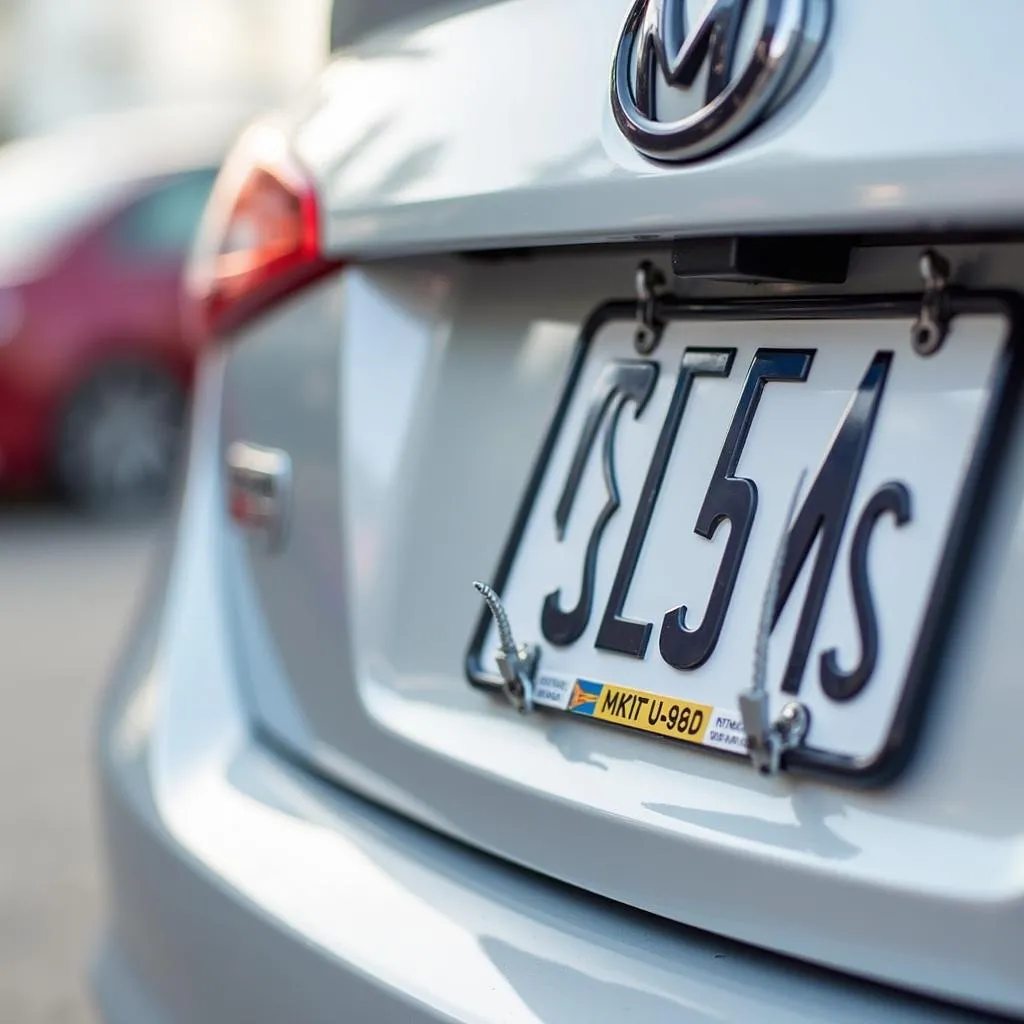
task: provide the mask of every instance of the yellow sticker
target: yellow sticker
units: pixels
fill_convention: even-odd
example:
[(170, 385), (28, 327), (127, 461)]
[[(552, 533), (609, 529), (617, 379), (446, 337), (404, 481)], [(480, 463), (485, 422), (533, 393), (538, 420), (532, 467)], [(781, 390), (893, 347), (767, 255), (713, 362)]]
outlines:
[(582, 679), (577, 681), (569, 705), (570, 711), (606, 721), (692, 743), (702, 744), (714, 710), (711, 706), (679, 700), (608, 684), (596, 683)]

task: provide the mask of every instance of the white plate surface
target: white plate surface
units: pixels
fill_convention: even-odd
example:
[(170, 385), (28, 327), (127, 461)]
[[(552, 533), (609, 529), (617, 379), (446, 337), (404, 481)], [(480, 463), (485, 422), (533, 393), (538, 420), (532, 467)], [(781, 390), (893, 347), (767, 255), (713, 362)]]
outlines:
[[(908, 319), (677, 320), (670, 323), (653, 358), (658, 376), (639, 415), (634, 401), (625, 400), (614, 431), (612, 454), (620, 504), (609, 519), (598, 547), (591, 614), (580, 637), (571, 643), (553, 643), (543, 635), (542, 610), (547, 595), (560, 590), (560, 608), (570, 609), (579, 599), (586, 547), (608, 495), (601, 452), (617, 401), (608, 403), (562, 535), (556, 529), (556, 511), (600, 376), (614, 361), (635, 360), (632, 325), (621, 320), (603, 325), (592, 340), (501, 592), (517, 641), (540, 645), (537, 702), (556, 708), (631, 721), (622, 723), (672, 736), (674, 730), (653, 711), (653, 695), (688, 703), (706, 719), (698, 730), (675, 737), (744, 753), (736, 695), (751, 685), (758, 621), (788, 507), (802, 471), (807, 473), (799, 502), (806, 500), (853, 397), (878, 353), (893, 354), (797, 695), (811, 715), (807, 746), (846, 758), (872, 761), (887, 743), (982, 424), (1006, 331), (1004, 317), (966, 313), (958, 318), (941, 352), (926, 359), (912, 352)], [(709, 540), (693, 532), (753, 360), (760, 350), (805, 350), (813, 354), (805, 381), (766, 382), (739, 459), (736, 474), (754, 482), (759, 500), (719, 639), (708, 659), (692, 669), (673, 668), (661, 655), (659, 639), (665, 613), (685, 604), (688, 627), (702, 622), (732, 527), (725, 519)], [(595, 642), (685, 352), (705, 349), (734, 351), (729, 376), (697, 378), (693, 383), (623, 609), (625, 618), (653, 623), (643, 659), (599, 648)], [(875, 669), (856, 697), (837, 701), (824, 692), (820, 677), (821, 654), (834, 647), (839, 670), (849, 671), (861, 661), (863, 644), (852, 590), (850, 556), (856, 526), (873, 495), (891, 481), (905, 486), (911, 517), (900, 526), (888, 512), (877, 519), (867, 549), (867, 581), (879, 632)], [(766, 679), (774, 715), (795, 696), (780, 689), (822, 538), (818, 534), (771, 636)], [(491, 627), (481, 651), (484, 671), (495, 672), (496, 631)], [(647, 695), (609, 711), (620, 687)], [(677, 727), (683, 713), (681, 705), (672, 718)]]

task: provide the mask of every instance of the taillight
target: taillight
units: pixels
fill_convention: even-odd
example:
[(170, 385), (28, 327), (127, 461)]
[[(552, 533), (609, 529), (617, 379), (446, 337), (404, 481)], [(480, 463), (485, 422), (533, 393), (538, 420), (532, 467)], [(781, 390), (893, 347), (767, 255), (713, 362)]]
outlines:
[(321, 255), (318, 202), (313, 182), (291, 155), (284, 134), (268, 125), (258, 125), (245, 133), (225, 161), (204, 214), (187, 275), (187, 297), (195, 327), (207, 339), (231, 331), (262, 310), (339, 264)]

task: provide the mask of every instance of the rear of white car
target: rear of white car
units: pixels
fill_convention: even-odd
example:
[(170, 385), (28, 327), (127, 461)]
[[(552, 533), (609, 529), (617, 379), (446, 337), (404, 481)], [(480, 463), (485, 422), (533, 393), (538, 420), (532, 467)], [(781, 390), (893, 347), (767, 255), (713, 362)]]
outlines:
[(99, 737), (111, 905), (94, 987), (109, 1021), (339, 1020), (748, 1021), (969, 1020), (1024, 1015), (1019, 738), (1024, 460), (1019, 419), (1024, 136), (1013, 116), (1024, 8), (1011, 0), (648, 0), (513, 0), (402, 23), (339, 54), (295, 110), (252, 127), (222, 173), (195, 256), (191, 294), (208, 349), (196, 401), (189, 468), (173, 543), (106, 703)]

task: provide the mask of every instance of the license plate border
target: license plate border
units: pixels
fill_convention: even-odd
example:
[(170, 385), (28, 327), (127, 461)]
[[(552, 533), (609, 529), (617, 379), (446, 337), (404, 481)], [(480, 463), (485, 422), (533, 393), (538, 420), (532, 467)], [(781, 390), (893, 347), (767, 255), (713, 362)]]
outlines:
[[(890, 730), (880, 752), (871, 758), (853, 757), (815, 748), (801, 748), (785, 756), (785, 768), (804, 774), (842, 780), (864, 786), (880, 786), (893, 781), (909, 764), (924, 722), (926, 705), (933, 691), (950, 630), (971, 565), (1016, 418), (1024, 379), (1024, 297), (1015, 291), (949, 291), (949, 315), (986, 314), (1004, 317), (1004, 340), (993, 369), (991, 390), (944, 546)], [(894, 294), (696, 301), (670, 296), (658, 298), (655, 313), (664, 322), (695, 320), (814, 320), (907, 318), (908, 328), (921, 309), (920, 294)], [(602, 303), (583, 321), (554, 409), (530, 471), (491, 581), (499, 595), (505, 586), (593, 339), (604, 326), (615, 321), (636, 322), (636, 300), (610, 300)], [(468, 682), (491, 692), (502, 684), (499, 676), (483, 669), (481, 653), (492, 619), (484, 607), (471, 636), (464, 666)], [(702, 746), (707, 752), (733, 758), (737, 755)]]

